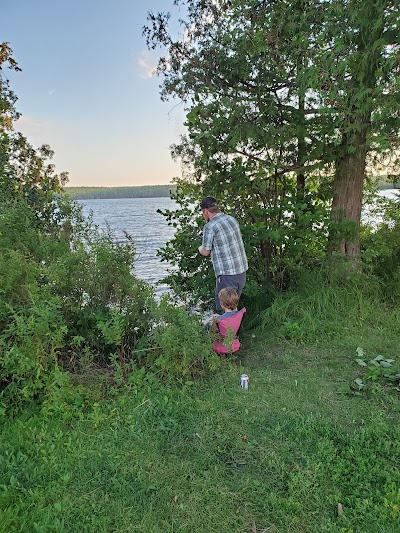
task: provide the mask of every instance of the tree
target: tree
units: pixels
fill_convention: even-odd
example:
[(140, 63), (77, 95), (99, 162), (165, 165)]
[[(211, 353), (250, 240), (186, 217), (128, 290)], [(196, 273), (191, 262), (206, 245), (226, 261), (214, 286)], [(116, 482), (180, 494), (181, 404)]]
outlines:
[(21, 133), (14, 132), (13, 124), (20, 116), (15, 107), (17, 97), (10, 88), (9, 83), (3, 69), (7, 67), (15, 71), (21, 70), (12, 56), (12, 50), (7, 42), (2, 42), (0, 46), (0, 195), (2, 201), (14, 201), (21, 199), (34, 209), (38, 222), (42, 224), (45, 222), (50, 225), (56, 221), (58, 212), (53, 202), (56, 195), (60, 193), (68, 178), (67, 172), (56, 174), (54, 165), (50, 161), (54, 153), (48, 145), (43, 145), (36, 150)]
[[(325, 58), (325, 66), (320, 62), (320, 69), (324, 74), (324, 83), (321, 87), (322, 100), (334, 109), (337, 122), (337, 145), (335, 159), (335, 171), (333, 183), (331, 251), (336, 248), (343, 254), (353, 257), (358, 255), (360, 248), (359, 231), (365, 174), (368, 157), (375, 158), (381, 153), (395, 152), (395, 148), (399, 146), (400, 116), (399, 110), (400, 98), (399, 74), (400, 70), (398, 35), (399, 12), (397, 2), (388, 0), (332, 0), (329, 12), (330, 25), (324, 33), (332, 54)], [(352, 230), (346, 233), (337, 230), (337, 223)]]
[(149, 15), (151, 26), (144, 30), (150, 46), (161, 44), (167, 47), (168, 56), (160, 60), (159, 71), (163, 77), (162, 97), (177, 96), (186, 103), (189, 134), (173, 151), (187, 163), (193, 165), (195, 179), (203, 184), (204, 193), (214, 192), (247, 228), (246, 235), (250, 255), (255, 257), (252, 268), (257, 280), (280, 278), (290, 261), (298, 261), (312, 239), (316, 249), (325, 246), (324, 234), (314, 235), (316, 227), (310, 223), (313, 218), (324, 217), (323, 201), (315, 194), (314, 183), (321, 173), (321, 158), (329, 159), (329, 151), (324, 143), (311, 141), (325, 132), (322, 126), (328, 119), (326, 115), (316, 115), (313, 111), (313, 94), (307, 94), (308, 81), (304, 69), (309, 68), (308, 41), (317, 30), (320, 15), (311, 2), (305, 11), (300, 11), (300, 3), (286, 16), (287, 2), (187, 2), (189, 21), (185, 24), (184, 38), (175, 42), (167, 32), (168, 14)]
[(0, 43), (0, 132), (9, 131), (13, 130), (13, 121), (19, 118), (19, 114), (15, 108), (15, 103), (17, 98), (13, 91), (10, 89), (9, 82), (3, 71), (5, 67), (15, 71), (19, 71), (21, 70), (18, 66), (17, 62), (12, 58), (12, 50), (7, 42)]
[(149, 24), (144, 30), (149, 47), (164, 46), (167, 52), (160, 60), (158, 72), (162, 76), (161, 95), (164, 100), (171, 96), (180, 98), (186, 106), (189, 134), (173, 151), (192, 167), (192, 175), (206, 192), (212, 191), (229, 199), (228, 203), (245, 225), (252, 226), (253, 243), (267, 277), (276, 266), (276, 260), (299, 257), (307, 251), (328, 245), (321, 237), (321, 226), (325, 221), (322, 205), (332, 201), (329, 247), (349, 256), (357, 255), (359, 248), (358, 236), (366, 158), (370, 151), (390, 150), (399, 135), (398, 49), (393, 38), (397, 19), (395, 2), (346, 0), (245, 0), (182, 0), (174, 4), (188, 8), (181, 38), (174, 39), (168, 29), (170, 13), (149, 14)]

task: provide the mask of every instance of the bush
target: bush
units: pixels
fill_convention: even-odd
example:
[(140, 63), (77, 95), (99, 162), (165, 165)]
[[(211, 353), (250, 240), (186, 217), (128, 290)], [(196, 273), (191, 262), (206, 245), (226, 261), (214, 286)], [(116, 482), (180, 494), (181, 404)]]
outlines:
[(116, 243), (111, 232), (100, 232), (94, 228), (87, 228), (83, 221), (74, 226), (74, 233), (70, 242), (71, 248), (58, 255), (48, 267), (47, 274), (54, 293), (61, 298), (64, 314), (69, 332), (68, 336), (70, 347), (68, 358), (79, 364), (82, 355), (90, 351), (94, 362), (102, 364), (107, 362), (111, 353), (117, 353), (120, 358), (129, 358), (137, 340), (149, 331), (150, 323), (150, 309), (153, 302), (153, 291), (149, 285), (132, 275), (135, 254), (132, 242)]
[(133, 276), (134, 248), (131, 242), (125, 244), (115, 243), (110, 232), (103, 233), (84, 220), (78, 206), (60, 197), (53, 205), (54, 216), (51, 224), (38, 222), (37, 214), (28, 203), (20, 198), (4, 202), (0, 218), (0, 244), (2, 251), (0, 258), (0, 377), (1, 381), (0, 396), (3, 408), (18, 409), (24, 401), (48, 394), (54, 383), (54, 373), (60, 368), (81, 368), (89, 362), (109, 364), (111, 354), (116, 354), (120, 360), (128, 360), (139, 337), (147, 334), (150, 328), (150, 309), (153, 302), (153, 290)]
[(67, 330), (61, 313), (58, 299), (41, 293), (24, 309), (14, 312), (12, 317), (0, 338), (0, 342), (2, 346), (0, 374), (2, 383), (1, 398), (3, 408), (11, 404), (14, 410), (19, 407), (24, 401), (35, 397), (46, 390), (52, 380), (52, 376), (57, 367), (58, 352), (64, 345), (64, 338)]
[(150, 342), (153, 349), (148, 351), (147, 361), (159, 376), (181, 382), (202, 376), (218, 367), (220, 360), (212, 351), (212, 345), (211, 338), (199, 322), (198, 317), (188, 314), (186, 309), (175, 305), (169, 301), (165, 296), (156, 307), (154, 312), (155, 324), (150, 337)]
[(54, 204), (55, 215), (51, 226), (40, 225), (31, 207), (22, 201), (6, 203), (0, 217), (0, 244), (3, 252), (0, 258), (0, 323), (2, 327), (0, 361), (0, 401), (3, 408), (12, 411), (19, 410), (26, 400), (45, 399), (46, 406), (52, 404), (49, 396), (62, 397), (61, 388), (69, 386), (66, 371), (85, 371), (89, 365), (100, 365), (113, 371), (116, 383), (124, 383), (137, 371), (155, 372), (160, 378), (184, 383), (204, 374), (218, 365), (218, 359), (212, 354), (210, 338), (195, 317), (165, 298), (156, 305), (152, 288), (132, 274), (135, 256), (134, 245), (128, 235), (125, 243), (117, 243), (110, 231), (101, 232), (91, 222), (84, 219), (79, 206), (61, 197)]
[[(89, 363), (106, 365), (118, 371), (119, 378), (123, 377), (122, 364), (131, 370), (136, 364), (134, 352), (151, 331), (154, 323), (159, 325), (152, 331), (157, 353), (154, 365), (162, 374), (171, 371), (174, 376), (199, 374), (207, 349), (201, 350), (201, 334), (187, 318), (170, 307), (171, 331), (161, 326), (159, 309), (153, 314), (154, 305), (153, 289), (132, 275), (135, 251), (132, 241), (127, 234), (127, 243), (117, 243), (110, 232), (100, 232), (91, 222), (84, 219), (80, 207), (64, 195), (63, 187), (67, 180), (66, 173), (56, 174), (51, 160), (53, 153), (48, 144), (34, 149), (22, 134), (14, 132), (12, 123), (19, 115), (14, 106), (16, 97), (10, 89), (8, 79), (0, 75), (0, 202), (2, 206), (0, 220), (0, 408), (16, 411), (28, 399), (42, 398), (54, 394), (62, 404), (64, 396), (59, 390), (68, 383), (68, 376), (61, 370), (85, 367)], [(5, 66), (19, 71), (7, 42), (1, 45), (0, 69)], [(186, 324), (194, 344), (192, 349), (180, 339), (179, 324)], [(175, 334), (178, 348), (173, 348)]]

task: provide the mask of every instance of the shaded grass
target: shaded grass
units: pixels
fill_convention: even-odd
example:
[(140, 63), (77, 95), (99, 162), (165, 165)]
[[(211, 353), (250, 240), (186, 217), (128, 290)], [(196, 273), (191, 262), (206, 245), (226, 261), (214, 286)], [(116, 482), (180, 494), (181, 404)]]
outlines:
[[(339, 385), (353, 379), (357, 371), (354, 352), (361, 339), (367, 351), (387, 339), (387, 334), (376, 327), (361, 329), (354, 335), (330, 344), (305, 346), (287, 342), (272, 343), (273, 331), (244, 338), (245, 349), (233, 364), (227, 363), (221, 371), (209, 380), (179, 389), (172, 389), (155, 384), (148, 388), (123, 390), (113, 396), (102, 387), (95, 403), (78, 417), (63, 421), (63, 413), (53, 416), (31, 411), (15, 420), (3, 423), (0, 447), (0, 532), (84, 532), (247, 532), (256, 527), (258, 532), (323, 532), (396, 533), (400, 531), (400, 404), (395, 392), (377, 388), (371, 395), (361, 397), (338, 395)], [(250, 389), (244, 392), (238, 385), (240, 373), (244, 370), (250, 375)], [(390, 347), (400, 340), (399, 332), (392, 332)], [(343, 516), (337, 514), (338, 503), (343, 504)]]

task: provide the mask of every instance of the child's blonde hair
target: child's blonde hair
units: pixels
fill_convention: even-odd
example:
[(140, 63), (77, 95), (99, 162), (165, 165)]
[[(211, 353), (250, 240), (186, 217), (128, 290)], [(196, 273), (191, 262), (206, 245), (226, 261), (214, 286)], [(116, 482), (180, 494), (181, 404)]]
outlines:
[(221, 305), (226, 308), (232, 310), (236, 310), (239, 302), (239, 297), (235, 289), (231, 288), (224, 288), (219, 291), (218, 295)]

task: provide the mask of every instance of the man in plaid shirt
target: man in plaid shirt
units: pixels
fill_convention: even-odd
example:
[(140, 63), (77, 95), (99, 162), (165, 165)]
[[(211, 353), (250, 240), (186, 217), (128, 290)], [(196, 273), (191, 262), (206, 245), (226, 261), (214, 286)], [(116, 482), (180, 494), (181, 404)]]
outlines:
[(207, 197), (202, 200), (201, 205), (204, 220), (207, 222), (204, 227), (202, 244), (199, 248), (199, 253), (203, 256), (207, 256), (211, 254), (211, 258), (216, 276), (216, 294), (215, 298), (217, 311), (222, 309), (218, 296), (220, 290), (227, 287), (234, 288), (238, 294), (240, 296), (246, 280), (246, 272), (248, 268), (247, 259), (239, 226), (235, 218), (220, 211), (216, 199), (212, 197)]

